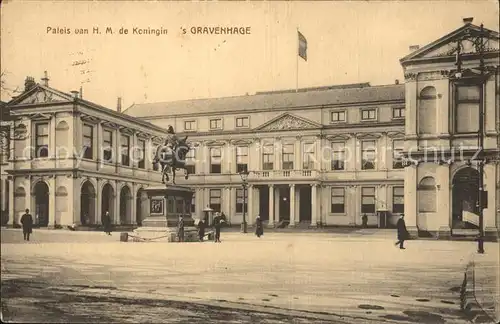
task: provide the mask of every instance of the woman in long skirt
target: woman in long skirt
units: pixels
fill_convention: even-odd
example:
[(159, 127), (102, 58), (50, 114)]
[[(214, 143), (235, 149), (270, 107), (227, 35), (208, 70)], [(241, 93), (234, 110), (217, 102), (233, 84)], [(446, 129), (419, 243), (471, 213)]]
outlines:
[(259, 214), (258, 216), (257, 214), (256, 221), (256, 226), (255, 235), (260, 238), (263, 234), (263, 226), (262, 221)]

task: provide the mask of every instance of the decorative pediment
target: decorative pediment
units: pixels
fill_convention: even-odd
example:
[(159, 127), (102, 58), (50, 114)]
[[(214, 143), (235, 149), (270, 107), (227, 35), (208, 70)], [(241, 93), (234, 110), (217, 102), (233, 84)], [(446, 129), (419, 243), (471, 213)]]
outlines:
[(51, 119), (52, 115), (51, 114), (41, 113), (33, 113), (35, 114), (30, 114), (29, 116), (31, 120), (47, 120)]
[(332, 135), (326, 135), (325, 138), (330, 141), (345, 141), (351, 138), (351, 136), (347, 134), (336, 134)]
[(249, 139), (234, 139), (236, 140), (231, 140), (230, 143), (232, 145), (238, 146), (251, 145), (253, 141)]
[(226, 145), (226, 142), (221, 140), (210, 140), (212, 141), (207, 141), (205, 142), (205, 146), (222, 146)]
[(141, 139), (147, 139), (151, 138), (151, 135), (140, 131), (137, 132), (137, 137)]
[(378, 139), (382, 137), (382, 134), (378, 133), (358, 133), (357, 135), (356, 133), (356, 138), (359, 139), (363, 140), (366, 139)]
[(24, 93), (12, 100), (9, 104), (10, 105), (38, 104), (44, 103), (63, 102), (71, 102), (73, 98), (69, 95), (38, 85), (32, 89)]
[(114, 129), (118, 129), (119, 127), (119, 125), (118, 124), (107, 121), (105, 121), (101, 124), (105, 127)]
[(100, 120), (99, 118), (89, 115), (86, 115), (82, 114), (81, 117), (82, 120), (86, 122), (97, 124)]
[(119, 126), (119, 129), (121, 133), (128, 135), (133, 135), (135, 131), (135, 130), (128, 127), (123, 126)]
[(293, 130), (314, 129), (321, 128), (321, 125), (310, 120), (287, 113), (285, 113), (265, 123), (257, 128), (256, 130), (272, 131), (281, 130)]
[[(460, 54), (479, 54), (480, 38), (481, 27), (469, 23), (441, 38), (413, 52), (400, 60), (403, 64), (410, 61), (434, 58), (439, 57), (448, 57), (456, 55), (458, 44), (460, 44)], [(484, 53), (491, 53), (498, 52), (500, 43), (499, 40), (499, 33), (495, 31), (484, 28), (483, 37)]]
[(387, 133), (388, 137), (393, 138), (404, 138), (405, 136), (406, 135), (402, 132), (396, 131), (390, 131)]

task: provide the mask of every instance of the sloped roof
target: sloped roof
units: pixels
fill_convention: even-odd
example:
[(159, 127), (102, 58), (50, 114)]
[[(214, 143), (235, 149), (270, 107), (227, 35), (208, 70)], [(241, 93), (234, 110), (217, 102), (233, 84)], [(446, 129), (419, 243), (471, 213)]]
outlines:
[(293, 107), (316, 107), (324, 105), (335, 105), (387, 101), (393, 101), (404, 100), (405, 96), (404, 84), (393, 85), (375, 86), (341, 89), (334, 89), (318, 91), (297, 92), (289, 93), (271, 93), (230, 97), (201, 99), (139, 104), (134, 104), (123, 112), (136, 117), (154, 117), (193, 114), (224, 113), (246, 113), (258, 110), (281, 110)]

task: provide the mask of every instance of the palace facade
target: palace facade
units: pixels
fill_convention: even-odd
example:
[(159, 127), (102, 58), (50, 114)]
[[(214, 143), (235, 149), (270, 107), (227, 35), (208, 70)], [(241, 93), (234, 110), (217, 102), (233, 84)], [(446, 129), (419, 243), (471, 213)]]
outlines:
[[(428, 45), (413, 49), (401, 62), (406, 81), (378, 87), (365, 83), (284, 91), (260, 92), (254, 95), (134, 105), (122, 112), (105, 108), (82, 99), (78, 93), (68, 94), (48, 87), (46, 83), (33, 85), (6, 105), (32, 133), (28, 140), (10, 142), (11, 154), (7, 162), (7, 190), (2, 190), (3, 207), (8, 195), (8, 211), (17, 218), (26, 207), (36, 211), (45, 224), (98, 223), (104, 210), (110, 210), (118, 223), (138, 224), (145, 209), (141, 188), (158, 183), (161, 178), (150, 162), (155, 145), (160, 143), (168, 125), (172, 125), (179, 136), (187, 136), (192, 148), (186, 160), (189, 178), (178, 172), (176, 182), (195, 189), (192, 207), (193, 217), (200, 218), (205, 207), (224, 212), (232, 225), (242, 223), (245, 209), (247, 223), (253, 224), (257, 214), (270, 226), (308, 227), (325, 226), (360, 226), (364, 214), (371, 226), (391, 226), (403, 212), (407, 226), (414, 233), (447, 235), (464, 228), (477, 226), (479, 162), (484, 165), (484, 225), (488, 233), (497, 232), (500, 225), (500, 113), (499, 44), (497, 31), (486, 30), (484, 39), (486, 46), (479, 52), (474, 37), (482, 30), (468, 21), (463, 26)], [(479, 113), (484, 106), (484, 150), (478, 155)], [(239, 170), (250, 170), (245, 201)], [(67, 145), (74, 151), (61, 156), (52, 149)], [(27, 146), (35, 148), (33, 152), (44, 152), (42, 157), (24, 152)], [(460, 43), (460, 55), (455, 54)]]

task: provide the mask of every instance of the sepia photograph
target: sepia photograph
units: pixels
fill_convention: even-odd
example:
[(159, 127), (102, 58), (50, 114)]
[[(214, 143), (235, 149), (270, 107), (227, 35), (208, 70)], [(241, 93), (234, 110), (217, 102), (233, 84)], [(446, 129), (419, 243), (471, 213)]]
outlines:
[(498, 0), (234, 1), (119, 1), (7, 0), (0, 2), (0, 111), (1, 321), (7, 323), (332, 323), (499, 324), (500, 320), (500, 13)]

